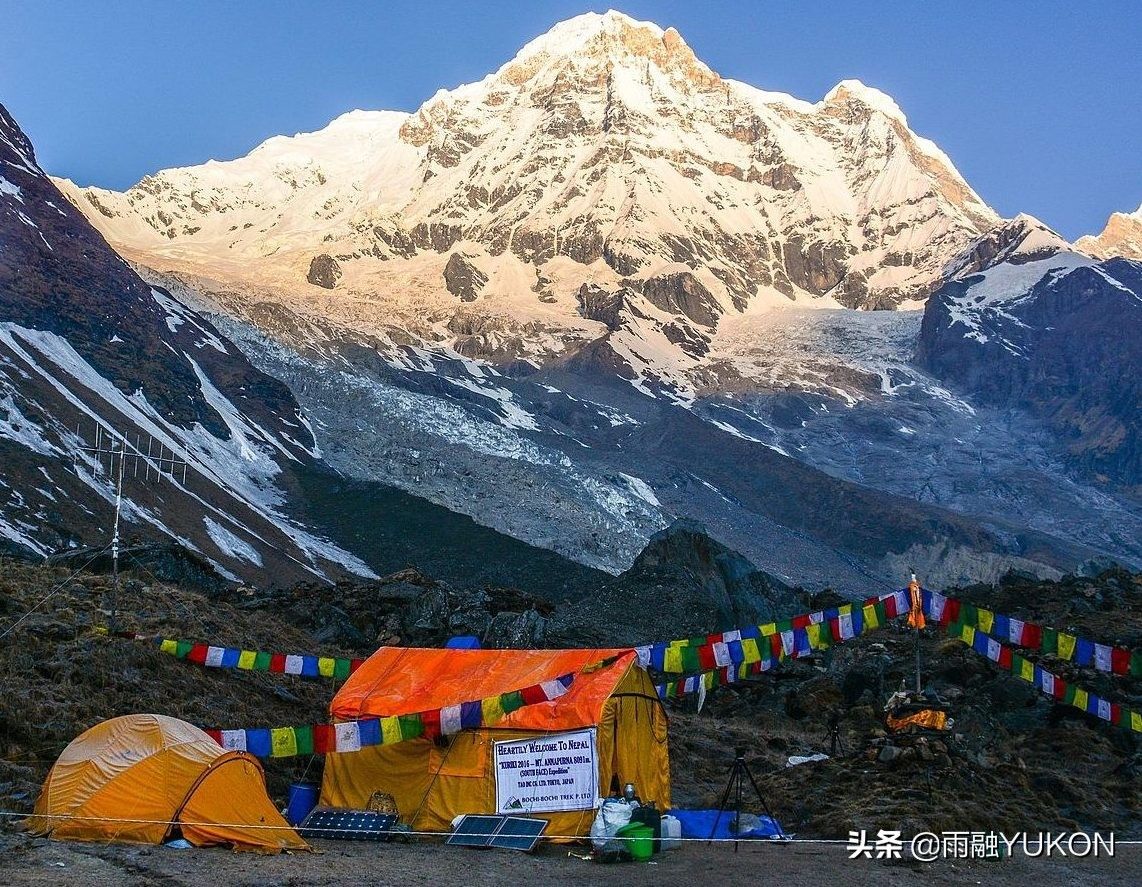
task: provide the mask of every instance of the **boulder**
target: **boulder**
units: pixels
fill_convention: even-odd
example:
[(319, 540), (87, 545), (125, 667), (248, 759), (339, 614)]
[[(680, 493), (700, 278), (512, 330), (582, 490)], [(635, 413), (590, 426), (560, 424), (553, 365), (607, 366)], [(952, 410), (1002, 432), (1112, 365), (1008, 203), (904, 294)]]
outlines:
[(336, 259), (326, 253), (314, 257), (311, 261), (306, 280), (313, 285), (328, 289), (333, 289), (341, 277), (342, 273), (340, 266)]
[(488, 276), (484, 273), (472, 262), (471, 258), (459, 252), (454, 252), (450, 256), (444, 268), (443, 275), (446, 287), (450, 293), (458, 297), (464, 302), (472, 302), (476, 300), (480, 291), (488, 281)]

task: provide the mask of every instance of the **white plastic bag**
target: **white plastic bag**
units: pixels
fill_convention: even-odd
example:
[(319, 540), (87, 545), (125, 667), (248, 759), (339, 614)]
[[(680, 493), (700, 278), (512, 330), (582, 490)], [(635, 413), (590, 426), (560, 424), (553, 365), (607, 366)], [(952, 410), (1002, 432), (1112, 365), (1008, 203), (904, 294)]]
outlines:
[(604, 799), (604, 801), (590, 829), (590, 835), (594, 848), (602, 851), (618, 830), (629, 823), (632, 815), (632, 809), (623, 799)]

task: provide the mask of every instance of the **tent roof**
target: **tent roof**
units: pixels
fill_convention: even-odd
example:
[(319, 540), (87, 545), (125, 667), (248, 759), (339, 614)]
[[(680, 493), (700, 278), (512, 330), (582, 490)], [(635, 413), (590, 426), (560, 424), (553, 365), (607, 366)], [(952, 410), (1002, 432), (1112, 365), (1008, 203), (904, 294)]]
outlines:
[[(604, 705), (638, 658), (631, 649), (522, 650), (482, 650), (383, 647), (376, 652), (357, 669), (332, 700), (331, 713), (335, 719), (393, 716), (432, 710), (507, 693), (573, 672), (576, 676), (567, 693), (554, 701), (522, 707), (499, 722), (498, 727), (543, 730), (557, 730), (593, 725), (600, 722)], [(603, 667), (583, 672), (584, 667), (594, 665), (613, 659)]]

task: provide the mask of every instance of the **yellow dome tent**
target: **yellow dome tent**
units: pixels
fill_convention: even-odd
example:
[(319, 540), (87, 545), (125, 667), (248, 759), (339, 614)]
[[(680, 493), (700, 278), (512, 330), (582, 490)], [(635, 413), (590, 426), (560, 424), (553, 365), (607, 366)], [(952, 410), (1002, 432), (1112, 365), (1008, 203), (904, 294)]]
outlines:
[(86, 731), (70, 743), (49, 772), (28, 828), (32, 833), (71, 840), (159, 844), (177, 830), (194, 846), (232, 845), (234, 849), (273, 853), (285, 849), (308, 849), (308, 845), (289, 826), (267, 797), (261, 764), (247, 753), (223, 750), (205, 732), (181, 720), (161, 715), (139, 714), (108, 719)]

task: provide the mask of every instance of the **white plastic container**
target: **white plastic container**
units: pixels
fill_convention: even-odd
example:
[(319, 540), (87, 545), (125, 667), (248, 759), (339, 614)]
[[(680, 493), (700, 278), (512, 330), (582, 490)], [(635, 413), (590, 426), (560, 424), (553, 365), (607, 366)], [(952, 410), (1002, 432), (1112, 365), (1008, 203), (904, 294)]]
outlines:
[(661, 839), (660, 846), (662, 851), (682, 849), (682, 830), (681, 821), (676, 817), (669, 815), (663, 815), (661, 818)]

